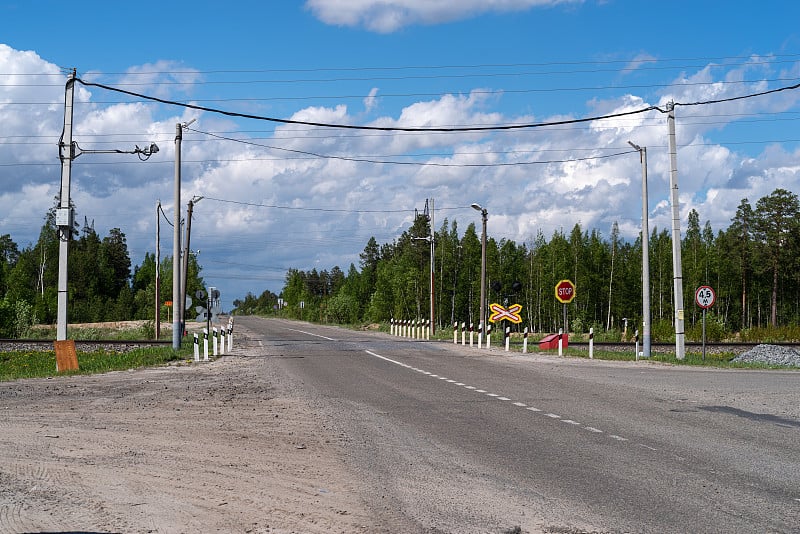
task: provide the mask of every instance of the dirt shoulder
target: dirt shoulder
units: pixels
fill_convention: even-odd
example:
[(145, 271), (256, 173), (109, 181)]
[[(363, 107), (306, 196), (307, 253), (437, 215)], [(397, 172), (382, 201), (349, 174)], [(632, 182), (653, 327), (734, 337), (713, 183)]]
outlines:
[(257, 345), (248, 341), (246, 332), (238, 332), (233, 353), (215, 361), (89, 376), (60, 377), (0, 383), (0, 532), (240, 532), (269, 533), (368, 532), (375, 526), (360, 496), (358, 480), (343, 467), (339, 436), (302, 399), (283, 389)]

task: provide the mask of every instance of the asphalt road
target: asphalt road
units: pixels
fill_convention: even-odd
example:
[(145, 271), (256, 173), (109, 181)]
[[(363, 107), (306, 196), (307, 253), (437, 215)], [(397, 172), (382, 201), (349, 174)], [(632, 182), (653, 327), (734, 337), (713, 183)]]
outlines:
[(516, 527), (528, 532), (738, 532), (800, 532), (800, 372), (682, 368), (647, 362), (620, 363), (490, 351), (438, 342), (424, 342), (279, 320), (236, 318), (267, 350), (285, 379), (307, 395), (339, 431), (348, 466), (362, 476), (365, 499), (389, 530), (429, 532), (513, 532)]

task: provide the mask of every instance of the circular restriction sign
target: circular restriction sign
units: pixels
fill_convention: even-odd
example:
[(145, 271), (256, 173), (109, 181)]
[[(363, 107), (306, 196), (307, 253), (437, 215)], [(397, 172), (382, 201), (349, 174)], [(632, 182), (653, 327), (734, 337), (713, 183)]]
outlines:
[(575, 287), (572, 281), (568, 280), (561, 280), (555, 287), (555, 296), (558, 301), (564, 304), (570, 303), (575, 297), (576, 292)]
[(715, 293), (713, 289), (709, 286), (700, 286), (696, 291), (695, 298), (697, 305), (702, 308), (706, 309), (711, 307), (715, 302)]

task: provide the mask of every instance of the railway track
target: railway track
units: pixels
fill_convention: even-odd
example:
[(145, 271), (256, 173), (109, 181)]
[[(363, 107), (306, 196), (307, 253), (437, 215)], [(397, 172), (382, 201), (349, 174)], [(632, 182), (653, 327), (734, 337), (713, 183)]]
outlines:
[[(171, 346), (171, 340), (76, 340), (75, 343), (78, 351), (90, 352), (102, 349), (113, 352), (125, 352), (140, 348), (160, 346)], [(43, 351), (54, 350), (53, 340), (31, 339), (0, 339), (0, 352), (21, 351)]]
[[(729, 353), (740, 354), (746, 352), (763, 343), (747, 342), (738, 342), (734, 343), (728, 342), (705, 342), (705, 348), (707, 353)], [(634, 352), (637, 345), (633, 342), (622, 343), (618, 342), (594, 342), (594, 349), (597, 350), (615, 352)], [(668, 353), (676, 351), (674, 342), (670, 343), (651, 343), (651, 352), (658, 353)], [(686, 352), (692, 352), (701, 353), (704, 345), (700, 342), (685, 342), (685, 348)], [(575, 348), (589, 351), (589, 342), (573, 342), (571, 339), (568, 344), (570, 348)], [(784, 347), (791, 348), (800, 350), (800, 343), (789, 343), (780, 342), (768, 344)], [(643, 350), (641, 341), (639, 344), (639, 351)]]

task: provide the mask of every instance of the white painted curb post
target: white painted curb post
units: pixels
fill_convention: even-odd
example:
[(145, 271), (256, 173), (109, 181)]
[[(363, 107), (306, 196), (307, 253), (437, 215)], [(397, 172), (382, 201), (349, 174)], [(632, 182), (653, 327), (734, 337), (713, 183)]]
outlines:
[(589, 339), (589, 358), (593, 360), (593, 355), (594, 345), (593, 336), (594, 338), (593, 328), (590, 328)]
[(508, 352), (510, 347), (510, 328), (508, 325), (505, 330), (505, 335), (504, 333), (505, 339), (505, 351)]
[(478, 348), (481, 349), (482, 347), (483, 325), (483, 322), (479, 322), (478, 331)]
[(207, 328), (203, 328), (204, 350), (204, 361), (208, 361), (209, 359), (209, 343), (208, 339), (209, 333)]
[(528, 327), (524, 327), (523, 344), (523, 353), (527, 353), (528, 339)]
[(469, 347), (473, 347), (474, 327), (473, 323), (471, 321), (469, 328)]
[(457, 344), (458, 324), (458, 322), (456, 321), (453, 326), (453, 343), (456, 344)]
[(489, 349), (491, 348), (491, 337), (492, 325), (488, 323), (486, 333), (486, 348)]
[(464, 346), (466, 345), (466, 323), (462, 321), (461, 326), (461, 345)]
[(563, 356), (563, 329), (561, 328), (559, 329), (558, 340), (558, 354), (559, 356)]
[(212, 327), (213, 335), (212, 333), (213, 356), (217, 356), (218, 354), (218, 340), (217, 329), (216, 327)]
[(199, 338), (197, 333), (194, 333), (193, 349), (194, 353), (194, 361), (199, 361)]

